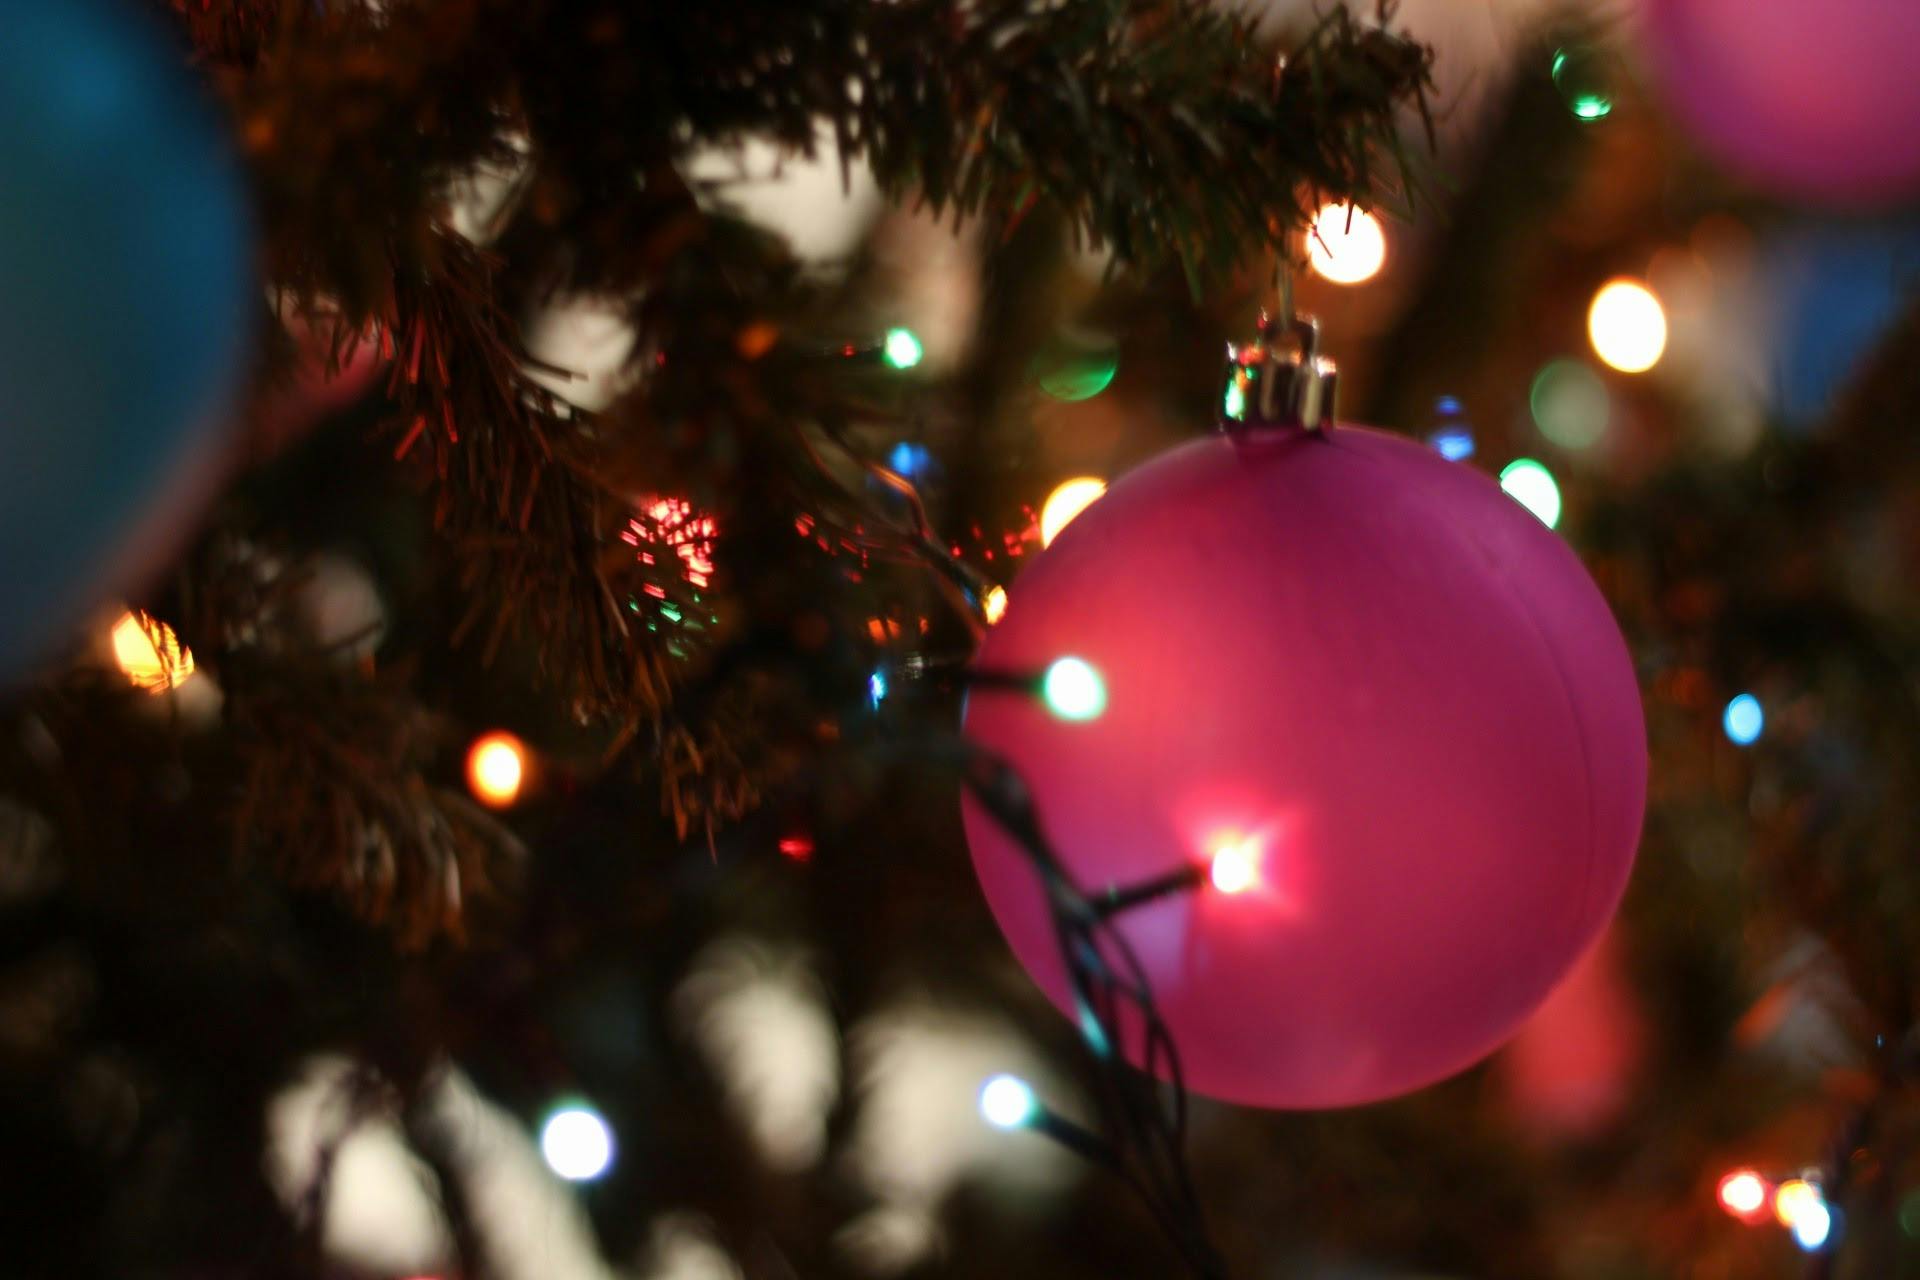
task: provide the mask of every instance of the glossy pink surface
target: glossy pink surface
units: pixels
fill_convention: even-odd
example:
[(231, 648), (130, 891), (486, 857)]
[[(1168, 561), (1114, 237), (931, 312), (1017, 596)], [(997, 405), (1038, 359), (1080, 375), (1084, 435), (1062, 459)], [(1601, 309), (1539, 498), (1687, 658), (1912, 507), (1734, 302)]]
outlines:
[[(1606, 925), (1623, 890), (1639, 834), (1648, 762), (1634, 670), (1608, 608), (1571, 550), (1487, 478), (1400, 437), (1343, 425), (1322, 439), (1280, 430), (1194, 440), (1126, 476), (1064, 531), (1013, 586), (1009, 609), (980, 652), (982, 667), (1036, 672), (1061, 655), (1080, 655), (1104, 674), (1110, 704), (1096, 721), (1067, 722), (1024, 695), (983, 689), (969, 700), (965, 731), (1019, 766), (1068, 869), (1090, 891), (1149, 879), (1226, 841), (1254, 841), (1258, 882), (1239, 895), (1203, 888), (1126, 912), (1121, 926), (1146, 965), (1195, 1091), (1243, 1103), (1280, 1108), (1333, 1107), (1389, 1097), (1440, 1079), (1480, 1059), (1515, 1030)], [(969, 801), (964, 822), (987, 900), (1020, 960), (1064, 1009), (1066, 984), (1036, 880), (1019, 849)]]
[(1920, 191), (1920, 76), (1913, 71), (1914, 49), (1920, 42), (1920, 2), (1906, 0), (1643, 0), (1644, 45), (1656, 82), (1687, 133), (1726, 169), (1774, 192), (1817, 204), (1878, 205)]

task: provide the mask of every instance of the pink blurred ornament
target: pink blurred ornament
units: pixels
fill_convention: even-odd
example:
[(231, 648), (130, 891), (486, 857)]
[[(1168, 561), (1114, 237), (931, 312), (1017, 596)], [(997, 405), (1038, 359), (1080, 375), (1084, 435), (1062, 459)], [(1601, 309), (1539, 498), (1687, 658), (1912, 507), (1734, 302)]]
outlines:
[(1920, 41), (1920, 5), (1911, 0), (1828, 0), (1819, 4), (1784, 0), (1644, 0), (1644, 45), (1655, 79), (1685, 129), (1719, 164), (1770, 191), (1816, 203), (1861, 206), (1887, 203), (1920, 190), (1920, 77), (1912, 72), (1910, 52)]
[(1618, 946), (1609, 932), (1577, 965), (1512, 1039), (1498, 1061), (1509, 1107), (1522, 1133), (1578, 1137), (1591, 1135), (1616, 1118), (1627, 1100), (1632, 1073), (1640, 1062), (1645, 1040), (1645, 1022), (1622, 973)]
[[(1079, 720), (1053, 715), (1040, 699), (983, 685), (968, 700), (966, 732), (1019, 769), (1067, 870), (1089, 892), (1151, 880), (1186, 862), (1236, 859), (1229, 892), (1210, 884), (1126, 910), (1114, 919), (1144, 964), (1195, 1091), (1238, 1102), (1286, 1109), (1358, 1104), (1413, 1090), (1473, 1064), (1515, 1031), (1600, 933), (1622, 893), (1640, 830), (1648, 760), (1633, 666), (1608, 608), (1569, 548), (1487, 478), (1400, 437), (1344, 425), (1325, 432), (1262, 426), (1189, 442), (1128, 475), (1074, 521), (1014, 586), (1006, 616), (986, 637), (977, 662), (986, 671), (1037, 674), (1065, 654), (1084, 658), (1104, 680), (1105, 709)], [(969, 799), (964, 818), (982, 888), (1017, 957), (1063, 1010), (1072, 1004), (1040, 884), (1021, 848)]]
[(341, 345), (336, 363), (329, 333), (295, 316), (285, 322), (298, 348), (295, 367), (284, 381), (267, 389), (253, 412), (245, 451), (253, 461), (272, 458), (298, 441), (322, 421), (343, 410), (368, 393), (385, 362), (381, 355), (379, 339), (373, 335), (351, 337)]

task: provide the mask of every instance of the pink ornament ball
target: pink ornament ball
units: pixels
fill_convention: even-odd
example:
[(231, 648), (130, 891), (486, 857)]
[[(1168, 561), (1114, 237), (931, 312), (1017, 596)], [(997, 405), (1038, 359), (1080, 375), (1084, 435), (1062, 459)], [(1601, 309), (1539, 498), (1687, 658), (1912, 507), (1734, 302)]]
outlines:
[(1850, 206), (1883, 205), (1920, 191), (1920, 80), (1911, 67), (1913, 51), (1920, 43), (1920, 3), (1903, 0), (1644, 0), (1644, 50), (1663, 98), (1697, 144), (1727, 170), (1775, 194), (1819, 204)]
[[(1042, 699), (983, 682), (965, 710), (967, 736), (1018, 769), (1067, 872), (1090, 894), (1146, 882), (1188, 863), (1214, 872), (1201, 886), (1124, 910), (1113, 921), (1140, 957), (1195, 1092), (1270, 1108), (1328, 1108), (1385, 1099), (1435, 1082), (1481, 1059), (1513, 1033), (1602, 932), (1623, 892), (1642, 822), (1648, 756), (1636, 680), (1622, 637), (1601, 595), (1567, 546), (1486, 477), (1398, 436), (1342, 425), (1321, 434), (1271, 427), (1195, 440), (1140, 467), (1079, 516), (1021, 577), (977, 658), (982, 671), (1037, 674), (1066, 654), (1086, 660), (1105, 682), (1106, 707), (1088, 720), (1053, 715)], [(1071, 1012), (1069, 988), (1038, 878), (1021, 847), (969, 798), (963, 818), (984, 895), (1016, 955), (1058, 1007)]]

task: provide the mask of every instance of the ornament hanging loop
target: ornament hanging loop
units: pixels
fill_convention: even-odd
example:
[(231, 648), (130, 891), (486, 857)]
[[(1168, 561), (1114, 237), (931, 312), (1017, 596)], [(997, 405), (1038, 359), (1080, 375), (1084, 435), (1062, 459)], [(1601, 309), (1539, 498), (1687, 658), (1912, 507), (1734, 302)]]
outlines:
[(1246, 346), (1228, 345), (1220, 427), (1229, 432), (1262, 427), (1295, 427), (1319, 432), (1333, 421), (1338, 372), (1333, 362), (1321, 356), (1318, 320), (1297, 313), (1284, 321), (1263, 313), (1259, 341)]

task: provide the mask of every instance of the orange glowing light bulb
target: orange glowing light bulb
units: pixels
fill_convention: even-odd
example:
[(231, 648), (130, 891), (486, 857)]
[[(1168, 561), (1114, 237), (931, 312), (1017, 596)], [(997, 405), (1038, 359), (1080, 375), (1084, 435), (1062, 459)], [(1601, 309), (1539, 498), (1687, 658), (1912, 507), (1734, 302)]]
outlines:
[(1004, 587), (997, 585), (990, 588), (982, 598), (981, 604), (983, 616), (988, 625), (997, 624), (1004, 615), (1007, 607), (1008, 597)]
[(171, 627), (141, 612), (127, 612), (111, 628), (110, 640), (115, 662), (131, 684), (156, 694), (179, 687), (195, 672), (191, 652), (182, 646)]
[(1773, 1204), (1775, 1216), (1781, 1225), (1791, 1228), (1804, 1214), (1814, 1209), (1824, 1209), (1824, 1198), (1817, 1187), (1803, 1179), (1795, 1178), (1783, 1182), (1774, 1193)]
[(1333, 283), (1344, 285), (1359, 284), (1377, 275), (1386, 260), (1386, 242), (1383, 226), (1373, 214), (1346, 204), (1329, 203), (1318, 211), (1305, 240), (1310, 267), (1316, 274)]
[(1077, 477), (1063, 482), (1052, 491), (1044, 502), (1040, 519), (1040, 532), (1043, 547), (1050, 546), (1061, 531), (1077, 516), (1106, 492), (1106, 482), (1096, 477)]
[(504, 808), (513, 804), (520, 796), (526, 776), (526, 753), (524, 745), (511, 734), (495, 731), (476, 739), (469, 750), (466, 767), (469, 786), (476, 798), (490, 807)]

